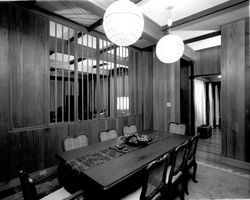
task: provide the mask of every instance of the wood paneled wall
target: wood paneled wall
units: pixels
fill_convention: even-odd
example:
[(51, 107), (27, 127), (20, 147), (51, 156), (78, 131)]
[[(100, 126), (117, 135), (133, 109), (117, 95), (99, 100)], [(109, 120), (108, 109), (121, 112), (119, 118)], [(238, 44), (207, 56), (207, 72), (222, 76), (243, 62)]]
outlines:
[(141, 61), (142, 59), (142, 64), (139, 68), (139, 74), (138, 78), (140, 78), (139, 89), (140, 87), (141, 94), (142, 100), (141, 98), (142, 115), (143, 119), (142, 120), (142, 125), (144, 130), (153, 130), (153, 50), (151, 47), (150, 49), (146, 49), (142, 51), (142, 56)]
[(248, 125), (246, 129), (246, 123), (249, 123), (248, 115), (249, 109), (249, 105), (248, 101), (250, 91), (248, 86), (249, 82), (249, 76), (250, 72), (249, 67), (249, 41), (249, 32), (247, 24), (247, 20), (243, 20), (245, 19), (221, 26), (222, 40), (221, 50), (222, 52), (221, 58), (222, 70), (221, 103), (222, 123), (222, 152), (224, 156), (245, 161), (249, 161), (249, 143), (250, 145)]
[(221, 72), (221, 50), (220, 46), (216, 46), (218, 47), (214, 47), (202, 50), (196, 52), (196, 60), (194, 63), (194, 76), (204, 75), (213, 74), (220, 74)]
[[(123, 126), (133, 124), (137, 125), (138, 129), (151, 129), (153, 123), (151, 119), (153, 106), (152, 101), (148, 96), (152, 96), (152, 56), (152, 51), (147, 51), (143, 52), (135, 49), (133, 51), (134, 56), (129, 62), (135, 62), (134, 66), (129, 70), (133, 80), (132, 85), (130, 82), (131, 98), (131, 103), (133, 111), (131, 115), (113, 118), (92, 120), (52, 125), (49, 124), (49, 94), (48, 90), (49, 78), (48, 60), (49, 54), (49, 17), (6, 3), (1, 3), (0, 10), (0, 87), (1, 91), (0, 96), (0, 149), (1, 153), (0, 158), (1, 165), (0, 176), (0, 182), (17, 176), (17, 172), (21, 168), (29, 172), (35, 171), (58, 164), (54, 154), (62, 152), (62, 140), (69, 135), (78, 135), (85, 132), (88, 135), (90, 144), (92, 143), (99, 142), (98, 137), (99, 132), (105, 129), (116, 128), (121, 136)], [(142, 63), (142, 57), (146, 59)]]
[[(58, 164), (58, 160), (55, 158), (55, 154), (62, 153), (62, 140), (68, 136), (76, 136), (83, 133), (88, 135), (89, 141), (90, 144), (94, 143), (99, 142), (98, 135), (103, 130), (112, 129), (116, 129), (119, 135), (122, 135), (122, 129), (124, 125), (130, 124), (134, 124), (140, 129), (142, 124), (140, 115), (131, 115), (129, 116), (114, 118), (99, 120), (94, 120), (84, 121), (80, 123), (64, 124), (43, 128), (32, 129), (28, 130), (20, 131), (10, 131), (5, 139), (9, 138), (8, 139), (10, 142), (10, 157), (6, 160), (9, 162), (8, 169), (3, 172), (9, 174), (8, 178), (17, 176), (17, 172), (21, 169), (25, 169), (26, 171), (31, 172), (46, 168)], [(2, 179), (2, 174), (0, 176)], [(2, 169), (1, 173), (3, 173)]]
[[(246, 52), (245, 54), (246, 56), (245, 61), (246, 59), (245, 77), (245, 94), (246, 96), (245, 101), (246, 105), (245, 110), (246, 118), (245, 127), (246, 125), (245, 134), (245, 141), (247, 141), (247, 145), (249, 146), (250, 142), (250, 21), (249, 17), (246, 21), (246, 28), (245, 37), (246, 35), (245, 44), (245, 48)], [(249, 148), (245, 148), (246, 160), (246, 161), (250, 162), (250, 157)]]
[(46, 105), (48, 105), (48, 90), (47, 85), (48, 81), (46, 75), (48, 71), (47, 63), (48, 53), (47, 47), (48, 43), (48, 19), (43, 16), (37, 15), (31, 12), (12, 6), (11, 5), (10, 10), (11, 15), (9, 20), (10, 26), (10, 41), (9, 45), (10, 49), (10, 91), (10, 102), (11, 126), (14, 128), (43, 125), (47, 123), (47, 119), (46, 115), (47, 111)]
[[(153, 58), (153, 123), (154, 121), (153, 128), (155, 130), (163, 130), (168, 131), (168, 122), (171, 121), (180, 122), (180, 61), (173, 64), (164, 64), (157, 58), (154, 49)], [(170, 105), (167, 107), (167, 103)]]
[[(0, 153), (0, 161), (1, 165), (0, 176), (2, 179), (6, 179), (8, 177), (8, 173), (7, 173), (9, 165), (8, 160), (9, 156), (9, 142), (7, 138), (7, 134), (9, 127), (9, 106), (8, 108), (9, 102), (9, 81), (8, 77), (9, 73), (8, 63), (9, 59), (9, 47), (8, 43), (9, 31), (8, 25), (9, 27), (8, 14), (8, 10), (9, 8), (7, 4), (2, 4), (0, 7)], [(1, 173), (1, 172), (5, 172), (5, 173)]]

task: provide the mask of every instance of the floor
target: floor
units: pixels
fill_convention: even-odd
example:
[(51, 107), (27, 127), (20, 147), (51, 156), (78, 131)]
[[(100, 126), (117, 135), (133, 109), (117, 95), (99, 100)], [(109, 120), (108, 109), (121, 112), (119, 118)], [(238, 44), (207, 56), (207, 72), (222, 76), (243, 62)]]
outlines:
[(210, 138), (204, 139), (200, 139), (198, 145), (197, 150), (207, 152), (216, 154), (221, 155), (221, 131), (219, 127), (212, 129), (212, 136)]
[(250, 199), (250, 171), (236, 167), (230, 166), (224, 162), (223, 162), (221, 150), (221, 132), (219, 128), (215, 128), (212, 132), (212, 137), (205, 139), (200, 139), (198, 144), (196, 157), (198, 165), (197, 174), (198, 183), (195, 183), (190, 180), (189, 185), (189, 189), (190, 195), (186, 195), (185, 198), (189, 200), (194, 199)]
[(189, 195), (185, 195), (185, 200), (202, 199), (250, 199), (250, 176), (244, 175), (239, 174), (231, 171), (226, 170), (223, 168), (216, 167), (212, 165), (209, 165), (205, 163), (198, 162), (197, 177), (198, 183), (195, 183), (190, 180), (188, 185), (189, 191)]
[(246, 174), (250, 174), (250, 163), (247, 163), (243, 162), (243, 164), (239, 161), (223, 157), (222, 155), (221, 144), (221, 132), (220, 128), (217, 127), (212, 130), (212, 135), (210, 138), (204, 139), (199, 139), (196, 156), (196, 158), (198, 161), (206, 163), (220, 168), (224, 168), (228, 170), (232, 170), (239, 173)]

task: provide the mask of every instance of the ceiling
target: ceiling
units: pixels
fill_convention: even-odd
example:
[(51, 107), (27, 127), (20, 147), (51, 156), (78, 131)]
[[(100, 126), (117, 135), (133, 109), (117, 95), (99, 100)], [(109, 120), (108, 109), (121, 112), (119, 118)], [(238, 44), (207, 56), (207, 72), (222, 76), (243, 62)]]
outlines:
[[(143, 48), (154, 45), (163, 34), (167, 28), (166, 26), (169, 13), (166, 8), (173, 5), (171, 12), (171, 17), (173, 21), (173, 25), (170, 31), (178, 35), (184, 40), (190, 39), (210, 33), (220, 31), (220, 25), (246, 17), (249, 17), (249, 1), (239, 0), (190, 0), (131, 0), (140, 7), (144, 15), (145, 25), (143, 34), (140, 40), (133, 45), (139, 48)], [(36, 0), (35, 5), (39, 7), (77, 22), (87, 27), (90, 26), (102, 18), (107, 7), (116, 0), (67, 0), (63, 1), (55, 0)], [(220, 36), (187, 44), (195, 50), (198, 50), (220, 45)], [(94, 29), (104, 34), (103, 26), (99, 26)]]
[(202, 81), (212, 83), (210, 82), (214, 83), (217, 82), (221, 82), (221, 75), (211, 75), (209, 76), (210, 75), (206, 76), (197, 77), (197, 79), (202, 80)]

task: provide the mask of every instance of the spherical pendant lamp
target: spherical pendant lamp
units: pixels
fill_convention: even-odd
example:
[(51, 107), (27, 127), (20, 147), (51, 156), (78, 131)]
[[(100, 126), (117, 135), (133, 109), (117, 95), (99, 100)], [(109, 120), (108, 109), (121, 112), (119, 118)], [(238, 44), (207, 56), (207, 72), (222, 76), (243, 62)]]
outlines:
[(173, 63), (179, 60), (183, 54), (184, 50), (184, 44), (182, 40), (179, 36), (171, 34), (168, 34), (160, 39), (157, 44), (156, 47), (156, 54), (159, 60), (165, 63)]
[[(179, 36), (172, 34), (168, 33), (167, 35), (161, 38), (158, 42), (156, 46), (156, 54), (159, 60), (165, 63), (173, 63), (177, 61), (182, 57), (184, 50), (184, 44), (182, 40)], [(174, 6), (171, 6), (167, 8), (169, 12), (168, 27), (170, 28), (172, 24), (171, 13), (172, 12), (170, 12), (173, 7)]]
[(128, 46), (134, 43), (139, 39), (142, 34), (144, 26), (144, 21), (142, 13), (138, 6), (128, 0), (118, 0), (111, 4), (107, 9), (104, 15), (103, 21), (103, 25), (105, 33), (109, 40), (115, 44), (119, 46)]

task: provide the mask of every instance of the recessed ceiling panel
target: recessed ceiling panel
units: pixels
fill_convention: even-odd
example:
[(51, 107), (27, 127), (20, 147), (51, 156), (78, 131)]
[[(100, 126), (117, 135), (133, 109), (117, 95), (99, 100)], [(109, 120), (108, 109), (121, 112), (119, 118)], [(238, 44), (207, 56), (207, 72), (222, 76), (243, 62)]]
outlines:
[(169, 16), (168, 11), (166, 8), (169, 6), (173, 6), (173, 8), (171, 11), (171, 17), (173, 21), (176, 21), (194, 14), (210, 8), (228, 1), (229, 0), (144, 0), (139, 3), (138, 4), (141, 9), (142, 9), (143, 13), (155, 22), (161, 26), (163, 26), (167, 24), (167, 20)]
[(177, 30), (219, 30), (221, 25), (234, 21), (248, 17), (249, 17), (249, 7), (244, 7), (219, 15), (211, 16), (204, 18), (202, 18), (198, 20), (175, 27), (171, 29), (172, 31)]
[(37, 0), (35, 5), (51, 12), (59, 15), (69, 19), (85, 26), (89, 26), (95, 22), (100, 19), (100, 17), (95, 15), (82, 7), (78, 6), (81, 5), (80, 2), (81, 1), (51, 1)]
[(221, 44), (221, 37), (220, 35), (215, 37), (214, 37), (198, 41), (199, 42), (193, 42), (195, 43), (186, 44), (189, 45), (194, 51), (195, 49), (195, 51), (204, 49), (213, 47), (218, 46), (222, 45)]

